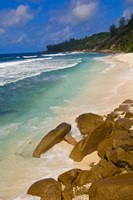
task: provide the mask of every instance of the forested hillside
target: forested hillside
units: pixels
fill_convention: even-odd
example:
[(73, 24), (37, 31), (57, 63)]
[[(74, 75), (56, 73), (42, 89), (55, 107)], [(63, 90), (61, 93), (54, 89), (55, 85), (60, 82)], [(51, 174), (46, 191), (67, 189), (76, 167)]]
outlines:
[(112, 24), (109, 28), (109, 32), (103, 32), (95, 34), (91, 36), (87, 36), (81, 39), (76, 39), (72, 38), (69, 40), (58, 44), (52, 45), (48, 45), (47, 48), (47, 52), (57, 52), (76, 51), (116, 51), (129, 52), (133, 52), (133, 13), (128, 20), (123, 17), (120, 18), (118, 27), (114, 24)]

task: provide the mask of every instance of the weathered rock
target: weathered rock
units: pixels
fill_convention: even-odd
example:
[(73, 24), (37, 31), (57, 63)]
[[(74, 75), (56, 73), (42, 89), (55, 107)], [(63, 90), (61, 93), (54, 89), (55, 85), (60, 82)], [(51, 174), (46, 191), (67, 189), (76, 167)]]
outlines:
[(129, 110), (130, 106), (127, 104), (121, 104), (118, 109), (117, 107), (114, 111), (115, 112), (120, 112), (118, 111), (123, 112), (127, 112)]
[(91, 177), (91, 172), (88, 170), (81, 170), (76, 179), (77, 180), (74, 180), (72, 185), (75, 187), (76, 186), (80, 187), (88, 183), (90, 183)]
[(115, 126), (114, 130), (125, 130), (129, 131), (129, 129), (130, 129), (132, 125), (132, 121), (130, 119), (124, 118), (122, 118), (115, 121)]
[(128, 111), (125, 116), (125, 118), (133, 118), (133, 112), (129, 111)]
[(133, 174), (125, 174), (121, 175), (113, 176), (111, 177), (99, 180), (93, 183), (91, 187), (90, 186), (89, 195), (89, 199), (92, 200), (127, 200), (133, 200)]
[[(84, 178), (84, 175), (82, 179), (82, 171), (77, 178), (73, 183), (73, 186), (76, 182), (78, 186), (81, 186), (83, 182), (83, 185), (87, 183), (92, 183), (100, 179), (112, 176), (120, 173), (121, 171), (122, 170), (117, 167), (111, 162), (103, 159), (104, 160), (100, 160), (100, 162), (96, 165), (93, 167), (92, 167), (90, 171), (89, 170), (87, 175), (86, 173), (86, 178)], [(82, 182), (79, 180), (83, 180)]]
[(81, 133), (81, 134), (86, 135), (90, 134), (94, 129), (94, 128), (103, 122), (103, 118), (100, 116), (96, 114), (90, 113), (86, 113), (84, 114), (83, 114), (76, 118), (77, 125)]
[(61, 184), (53, 179), (51, 178), (47, 179), (44, 179), (36, 182), (28, 189), (27, 194), (34, 195), (32, 196), (37, 196), (41, 197), (41, 200), (61, 200)]
[(111, 113), (107, 115), (106, 120), (107, 121), (113, 121), (114, 123), (114, 121), (118, 116), (118, 114), (114, 112), (111, 112)]
[(116, 149), (111, 151), (112, 152), (107, 152), (106, 155), (108, 160), (109, 160), (115, 164), (120, 167), (129, 167), (129, 163), (131, 159), (132, 161), (133, 155), (133, 153), (127, 152), (122, 148), (120, 147)]
[(104, 178), (112, 176), (120, 173), (122, 171), (117, 167), (112, 163), (112, 162), (104, 160), (101, 160), (98, 165), (99, 166), (97, 170), (98, 170), (100, 175)]
[(90, 171), (91, 173), (90, 178), (89, 179), (90, 183), (94, 183), (93, 182), (103, 178), (101, 175), (99, 170), (100, 168), (99, 164), (98, 164), (94, 166), (93, 166)]
[(112, 132), (109, 137), (105, 138), (98, 146), (98, 152), (99, 156), (103, 159), (106, 159), (107, 157), (107, 152), (112, 152), (112, 149), (114, 149), (113, 144), (117, 145), (116, 144), (115, 139), (121, 138), (125, 137), (123, 138), (127, 137), (128, 133), (127, 131), (122, 131), (118, 130), (113, 132)]
[(126, 167), (130, 166), (129, 162), (133, 157), (133, 139), (132, 135), (130, 135), (131, 133), (126, 132), (128, 131), (117, 131), (115, 132), (114, 132), (107, 138), (100, 143), (98, 147), (98, 153), (101, 158), (103, 158), (107, 159), (107, 160), (112, 162), (116, 165), (120, 167)]
[(69, 133), (65, 135), (64, 140), (68, 143), (74, 146), (75, 144), (76, 146), (77, 142)]
[(105, 122), (103, 122), (93, 130), (93, 132), (84, 139), (77, 143), (73, 149), (70, 155), (70, 158), (73, 159), (73, 160), (78, 162), (82, 160), (86, 155), (90, 154), (96, 150), (97, 150), (97, 148), (100, 142), (112, 132), (113, 128), (113, 123), (109, 121)]
[(133, 102), (133, 100), (129, 99), (125, 100), (122, 104), (132, 104)]
[(72, 200), (73, 196), (73, 189), (71, 188), (65, 188), (63, 192), (62, 190), (62, 199), (60, 200)]
[(66, 123), (62, 123), (53, 130), (48, 133), (41, 141), (35, 150), (33, 154), (34, 157), (40, 157), (41, 154), (46, 152), (47, 151), (56, 144), (62, 141), (66, 134), (70, 132), (71, 128), (71, 125), (70, 125)]
[(133, 149), (133, 139), (130, 135), (130, 133), (126, 133), (128, 134), (123, 134), (119, 135), (119, 137), (114, 138), (113, 145), (113, 149), (119, 148), (120, 147), (124, 149), (125, 151), (129, 152), (130, 150), (130, 154)]
[(58, 180), (60, 182), (65, 186), (68, 188), (70, 188), (73, 182), (77, 177), (81, 171), (80, 169), (73, 169), (71, 170), (70, 170), (66, 172), (62, 173), (64, 174), (59, 175)]
[[(74, 190), (74, 196), (78, 197), (77, 196), (80, 196), (78, 199), (80, 198), (80, 199), (84, 199), (82, 195), (88, 195), (89, 194), (89, 188), (91, 184), (87, 184), (82, 186), (82, 187), (76, 187), (72, 189)], [(80, 197), (81, 197), (81, 198)], [(88, 198), (87, 199), (88, 199)]]

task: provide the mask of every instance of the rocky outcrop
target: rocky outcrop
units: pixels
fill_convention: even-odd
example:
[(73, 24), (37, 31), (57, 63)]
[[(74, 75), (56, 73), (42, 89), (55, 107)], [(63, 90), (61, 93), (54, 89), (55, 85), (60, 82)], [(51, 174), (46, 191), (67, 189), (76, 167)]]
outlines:
[(78, 115), (80, 116), (76, 118), (77, 126), (79, 129), (82, 135), (89, 135), (94, 129), (94, 128), (103, 122), (103, 118), (100, 116), (96, 114), (90, 113), (84, 113), (86, 114)]
[(133, 174), (125, 174), (121, 175), (113, 176), (111, 177), (99, 180), (93, 183), (91, 187), (90, 186), (89, 195), (89, 200), (124, 200), (133, 200)]
[(41, 197), (41, 200), (61, 200), (61, 184), (58, 182), (51, 178), (47, 179), (44, 179), (36, 182), (28, 189), (27, 194), (34, 195), (32, 196), (37, 196)]
[(86, 155), (90, 154), (96, 150), (97, 150), (97, 148), (100, 142), (111, 133), (113, 129), (113, 123), (109, 121), (107, 122), (103, 122), (92, 131), (90, 135), (86, 136), (88, 137), (84, 139), (77, 143), (74, 147), (70, 155), (70, 158), (73, 159), (73, 160), (78, 162), (82, 160)]
[(106, 116), (102, 117), (96, 114), (88, 113), (81, 115), (76, 119), (79, 130), (80, 129), (83, 139), (77, 143), (73, 137), (69, 133), (71, 126), (65, 123), (61, 124), (55, 129), (50, 132), (47, 136), (45, 136), (35, 151), (34, 156), (38, 157), (54, 145), (62, 140), (64, 140), (70, 144), (75, 145), (70, 155), (73, 160), (78, 162), (82, 160), (85, 156), (97, 150), (99, 155), (101, 159), (97, 165), (88, 165), (88, 167), (91, 166), (91, 169), (85, 170), (77, 169), (73, 169), (63, 173), (58, 178), (58, 182), (53, 179), (47, 179), (41, 180), (35, 183), (29, 188), (28, 193), (29, 194), (41, 197), (41, 200), (71, 200), (78, 195), (80, 200), (80, 195), (89, 195), (89, 200), (133, 200), (133, 132), (132, 128), (133, 124), (133, 113), (132, 111), (133, 101), (128, 99), (121, 104), (118, 109), (117, 109)]
[(119, 118), (121, 119), (117, 119), (115, 122), (115, 126), (114, 130), (124, 130), (129, 131), (129, 129), (130, 129), (132, 125), (132, 121), (130, 119), (124, 118)]
[(111, 162), (120, 167), (127, 167), (132, 168), (133, 166), (131, 163), (132, 163), (133, 157), (133, 139), (132, 134), (129, 133), (131, 132), (123, 131), (117, 131), (113, 133), (112, 133), (109, 138), (107, 138), (99, 144), (98, 148), (98, 152), (101, 158), (104, 158)]
[(107, 121), (113, 121), (114, 123), (115, 119), (119, 116), (116, 112), (111, 112), (111, 113), (107, 115), (106, 120)]
[(120, 103), (120, 106), (113, 111), (115, 112), (121, 112), (125, 113), (129, 111), (130, 111), (131, 106), (133, 106), (133, 100), (129, 99), (125, 100), (124, 103), (123, 101), (121, 105)]
[(41, 141), (40, 143), (35, 150), (33, 154), (34, 157), (40, 157), (41, 154), (46, 152), (47, 151), (56, 144), (60, 142), (64, 139), (65, 135), (69, 133), (71, 129), (71, 125), (70, 125), (66, 123), (62, 123), (53, 130), (48, 133)]

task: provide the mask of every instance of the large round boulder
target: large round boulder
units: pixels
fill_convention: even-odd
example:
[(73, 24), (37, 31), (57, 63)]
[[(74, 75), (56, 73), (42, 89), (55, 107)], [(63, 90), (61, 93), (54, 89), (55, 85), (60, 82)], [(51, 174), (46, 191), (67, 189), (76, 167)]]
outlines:
[(91, 133), (94, 129), (94, 128), (103, 122), (103, 118), (100, 116), (96, 114), (90, 113), (84, 113), (86, 114), (78, 115), (80, 116), (76, 118), (77, 126), (79, 129), (82, 135), (87, 135)]
[(53, 179), (51, 178), (47, 179), (40, 180), (36, 182), (28, 189), (27, 194), (29, 194), (33, 196), (37, 196), (41, 197), (41, 200), (61, 200), (61, 184)]
[(41, 141), (35, 150), (33, 154), (34, 157), (40, 157), (41, 154), (46, 152), (47, 151), (56, 144), (60, 142), (64, 139), (65, 135), (69, 133), (71, 129), (71, 125), (70, 125), (66, 123), (62, 123), (53, 130), (48, 133)]

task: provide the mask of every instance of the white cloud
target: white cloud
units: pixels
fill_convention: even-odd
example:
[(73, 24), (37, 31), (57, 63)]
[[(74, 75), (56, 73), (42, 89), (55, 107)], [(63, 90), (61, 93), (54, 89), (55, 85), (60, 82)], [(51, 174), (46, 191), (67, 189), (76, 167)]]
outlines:
[(55, 42), (59, 42), (59, 41), (63, 40), (63, 41), (70, 38), (71, 36), (72, 38), (74, 34), (69, 27), (68, 25), (67, 27), (66, 27), (63, 29), (59, 31), (55, 32), (51, 34), (51, 40)]
[(1, 26), (6, 28), (7, 27), (17, 26), (21, 26), (25, 24), (30, 20), (34, 17), (33, 16), (29, 8), (29, 6), (25, 5), (20, 5), (15, 9), (11, 9), (5, 10), (0, 12), (0, 17), (1, 21), (0, 24)]
[(78, 24), (82, 22), (89, 21), (92, 16), (94, 15), (98, 7), (98, 3), (95, 1), (91, 2), (93, 1), (87, 0), (89, 1), (81, 0), (77, 0), (71, 3), (73, 4), (71, 6), (63, 16), (62, 15), (61, 21), (65, 24)]
[(123, 15), (122, 16), (129, 19), (132, 13), (133, 13), (132, 9), (126, 9), (123, 11)]
[(75, 4), (77, 5), (73, 8), (72, 13), (74, 17), (82, 21), (86, 20), (92, 16), (93, 12), (95, 12), (97, 6), (96, 3), (83, 4), (79, 1)]

